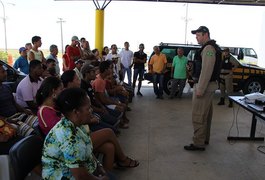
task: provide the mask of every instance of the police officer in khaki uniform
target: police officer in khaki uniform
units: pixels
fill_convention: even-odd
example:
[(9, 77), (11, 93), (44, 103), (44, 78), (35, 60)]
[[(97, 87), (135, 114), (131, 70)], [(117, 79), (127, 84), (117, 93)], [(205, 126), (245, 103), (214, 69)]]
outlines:
[[(228, 96), (233, 94), (233, 73), (232, 68), (236, 68), (238, 65), (238, 63), (234, 57), (230, 55), (230, 53), (229, 48), (224, 48), (223, 53), (222, 59), (220, 77), (220, 84), (219, 82), (221, 93), (221, 97), (219, 102), (218, 105), (223, 105), (225, 104), (225, 100), (226, 94), (226, 92)], [(233, 107), (233, 105), (232, 100), (229, 100), (229, 104), (228, 107)]]
[(213, 110), (212, 101), (215, 90), (218, 88), (217, 81), (219, 77), (221, 61), (221, 50), (214, 40), (210, 40), (210, 33), (208, 28), (204, 26), (200, 26), (197, 30), (193, 30), (191, 34), (196, 34), (196, 38), (199, 44), (203, 47), (195, 54), (194, 63), (193, 77), (194, 81), (192, 104), (192, 121), (194, 129), (193, 144), (188, 145), (183, 147), (185, 150), (196, 151), (205, 151), (205, 145), (209, 144), (210, 134), (210, 130)]

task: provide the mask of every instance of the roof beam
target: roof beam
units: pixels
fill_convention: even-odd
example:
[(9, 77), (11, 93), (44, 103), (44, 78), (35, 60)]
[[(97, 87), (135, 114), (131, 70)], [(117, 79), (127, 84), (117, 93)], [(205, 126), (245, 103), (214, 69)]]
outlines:
[[(256, 6), (265, 6), (265, 0), (138, 0), (138, 1), (155, 2), (167, 2), (184, 3), (191, 3), (208, 4), (214, 4), (231, 5), (239, 5)], [(134, 0), (112, 0), (115, 1), (136, 1)]]
[[(265, 6), (265, 0), (111, 0), (114, 1), (135, 1), (156, 2), (167, 2), (184, 3), (191, 3), (208, 4), (214, 4), (231, 5), (237, 5), (254, 6)], [(56, 1), (95, 1), (93, 0), (53, 0)], [(105, 1), (103, 0), (98, 0), (101, 1)]]

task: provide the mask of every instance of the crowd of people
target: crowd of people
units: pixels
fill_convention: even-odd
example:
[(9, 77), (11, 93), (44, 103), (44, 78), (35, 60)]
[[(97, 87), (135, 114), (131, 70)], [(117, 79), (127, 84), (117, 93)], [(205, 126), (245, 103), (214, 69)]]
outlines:
[[(139, 66), (134, 68), (143, 68), (140, 73), (138, 72), (135, 79), (139, 76), (140, 81), (142, 80), (144, 65), (147, 56), (141, 56), (141, 62), (135, 62), (139, 56), (135, 57), (131, 50), (129, 57), (127, 54), (129, 43), (125, 43), (124, 55), (118, 54), (116, 45), (112, 45), (111, 53), (108, 53), (108, 47), (104, 49), (105, 56), (101, 56), (97, 49), (91, 50), (88, 41), (84, 38), (79, 39), (76, 35), (71, 38), (71, 44), (66, 46), (65, 52), (62, 57), (63, 61), (62, 72), (59, 67), (58, 54), (58, 48), (55, 44), (50, 46), (50, 54), (45, 58), (43, 53), (40, 49), (42, 44), (41, 37), (33, 36), (32, 43), (28, 43), (23, 47), (19, 48), (20, 57), (16, 61), (13, 67), (26, 74), (25, 78), (20, 81), (14, 94), (8, 86), (2, 83), (5, 79), (7, 74), (5, 66), (0, 66), (0, 78), (1, 98), (0, 112), (1, 120), (7, 124), (17, 132), (12, 135), (8, 135), (4, 133), (0, 132), (0, 154), (8, 154), (10, 148), (24, 137), (30, 135), (40, 135), (44, 140), (42, 159), (42, 179), (49, 179), (51, 176), (59, 179), (64, 178), (68, 179), (81, 177), (85, 177), (93, 179), (116, 179), (112, 172), (113, 168), (133, 168), (138, 166), (139, 162), (127, 156), (117, 138), (121, 134), (120, 128), (128, 129), (130, 121), (125, 113), (132, 110), (129, 106), (134, 94), (134, 89), (128, 84), (124, 82), (125, 64), (131, 68), (134, 63)], [(103, 154), (102, 163), (106, 173), (98, 177), (97, 163), (98, 161), (96, 155)], [(144, 45), (141, 43), (141, 54), (144, 54), (143, 49)], [(138, 95), (141, 94), (138, 87)]]
[[(0, 117), (17, 130), (17, 136), (0, 133), (0, 154), (6, 154), (13, 145), (24, 137), (33, 134), (39, 134), (45, 139), (43, 148), (42, 161), (42, 178), (47, 180), (51, 177), (71, 179), (72, 178), (85, 177), (93, 179), (115, 179), (112, 173), (113, 168), (117, 167), (128, 168), (133, 168), (139, 165), (138, 161), (126, 156), (117, 138), (121, 133), (119, 128), (128, 129), (130, 121), (126, 114), (132, 110), (129, 105), (134, 95), (142, 96), (141, 88), (147, 56), (144, 52), (144, 44), (139, 44), (139, 51), (133, 53), (129, 48), (129, 42), (124, 42), (124, 48), (119, 54), (114, 43), (110, 48), (104, 47), (101, 55), (97, 49), (91, 50), (89, 43), (85, 38), (71, 37), (71, 45), (66, 45), (65, 52), (62, 57), (63, 63), (62, 73), (59, 67), (58, 54), (58, 48), (55, 44), (50, 46), (50, 54), (45, 58), (43, 52), (39, 49), (42, 44), (40, 36), (33, 36), (32, 43), (28, 43), (23, 47), (19, 48), (20, 57), (14, 62), (14, 67), (25, 73), (26, 77), (18, 84), (15, 95), (10, 88), (2, 83), (6, 76), (6, 66), (0, 66)], [(219, 105), (224, 105), (225, 87), (230, 94), (232, 88), (228, 85), (233, 65), (229, 64), (227, 49), (225, 51), (224, 62), (221, 64), (219, 50), (214, 40), (210, 39), (208, 27), (202, 26), (192, 32), (202, 46), (201, 50), (196, 53), (192, 67), (184, 55), (184, 48), (178, 48), (171, 67), (172, 89), (169, 98), (181, 97), (187, 78), (191, 76), (194, 84), (192, 110), (192, 118), (194, 129), (193, 143), (183, 148), (187, 150), (205, 150), (205, 146), (209, 143), (212, 112), (212, 101), (213, 93), (216, 88), (216, 81), (219, 77), (217, 68), (222, 65), (221, 78), (224, 79), (226, 85), (222, 87), (222, 96)], [(161, 53), (158, 46), (153, 46), (154, 54), (151, 58), (148, 67), (153, 76), (153, 88), (157, 99), (163, 99), (163, 80), (167, 65), (167, 59), (165, 54)], [(107, 173), (100, 176), (96, 173), (98, 161), (94, 155), (103, 154), (103, 166)], [(137, 79), (138, 80), (137, 91), (135, 92)], [(124, 81), (126, 74), (128, 81)], [(189, 69), (193, 69), (192, 74)], [(233, 107), (230, 102), (229, 107)]]

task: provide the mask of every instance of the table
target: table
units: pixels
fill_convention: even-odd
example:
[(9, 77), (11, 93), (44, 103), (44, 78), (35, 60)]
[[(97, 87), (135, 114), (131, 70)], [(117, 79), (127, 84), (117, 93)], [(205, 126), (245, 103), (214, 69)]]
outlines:
[(244, 99), (244, 96), (229, 96), (229, 100), (230, 99), (235, 103), (239, 105), (239, 106), (252, 113), (252, 122), (251, 126), (250, 135), (249, 137), (235, 137), (229, 136), (228, 135), (227, 140), (243, 140), (260, 141), (264, 141), (264, 137), (255, 137), (256, 127), (257, 120), (256, 117), (258, 117), (265, 121), (265, 113), (263, 112), (259, 112), (252, 108), (248, 106)]

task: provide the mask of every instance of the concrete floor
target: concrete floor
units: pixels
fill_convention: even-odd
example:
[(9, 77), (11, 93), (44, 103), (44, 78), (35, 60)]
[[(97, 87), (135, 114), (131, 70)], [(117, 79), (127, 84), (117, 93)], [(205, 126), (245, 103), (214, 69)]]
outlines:
[[(214, 112), (212, 124), (210, 145), (209, 143), (205, 152), (189, 152), (184, 150), (183, 146), (192, 143), (193, 130), (191, 120), (191, 101), (192, 93), (184, 94), (182, 99), (175, 99), (171, 100), (165, 95), (165, 100), (159, 100), (155, 98), (152, 87), (144, 86), (142, 90), (143, 97), (135, 97), (130, 105), (132, 111), (127, 113), (130, 120), (130, 128), (126, 130), (122, 130), (119, 140), (123, 148), (127, 155), (140, 161), (140, 166), (136, 168), (124, 170), (114, 170), (119, 180), (170, 180), (174, 179), (179, 180), (206, 180), (265, 180), (265, 155), (257, 150), (257, 146), (263, 146), (265, 142), (257, 142), (237, 141), (231, 142), (227, 141), (227, 137), (231, 128), (230, 135), (236, 136), (240, 135), (247, 136), (250, 134), (251, 119), (251, 114), (236, 105), (232, 109), (225, 106), (216, 106), (219, 99), (219, 93), (217, 92), (214, 98)], [(263, 126), (264, 121), (258, 119), (256, 135), (264, 137), (265, 131)], [(234, 119), (234, 126), (231, 125)], [(238, 131), (236, 126), (238, 124)]]
[[(226, 140), (229, 133), (233, 136), (247, 136), (250, 134), (251, 118), (251, 114), (236, 105), (232, 109), (225, 106), (216, 106), (220, 95), (217, 91), (214, 98), (214, 112), (212, 124), (210, 145), (209, 143), (205, 152), (191, 152), (183, 150), (183, 146), (191, 143), (193, 131), (191, 120), (191, 101), (192, 93), (184, 94), (182, 99), (176, 99), (170, 100), (166, 95), (164, 100), (155, 99), (152, 87), (144, 86), (142, 90), (143, 97), (135, 97), (130, 105), (132, 111), (127, 113), (130, 120), (130, 128), (126, 130), (121, 130), (122, 132), (118, 139), (127, 155), (140, 161), (139, 167), (131, 169), (121, 170), (115, 170), (114, 172), (117, 176), (118, 180), (213, 180), (265, 180), (265, 155), (256, 149), (260, 146), (265, 146), (264, 142), (258, 142), (236, 141), (230, 142)], [(257, 125), (256, 136), (265, 137), (265, 121), (258, 120)], [(29, 180), (36, 180), (41, 178), (34, 175), (27, 178)], [(265, 147), (260, 149), (265, 151)]]

